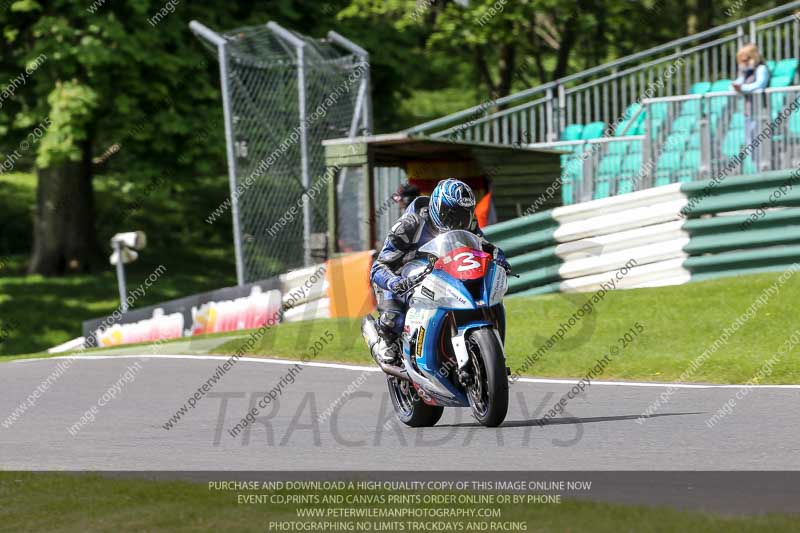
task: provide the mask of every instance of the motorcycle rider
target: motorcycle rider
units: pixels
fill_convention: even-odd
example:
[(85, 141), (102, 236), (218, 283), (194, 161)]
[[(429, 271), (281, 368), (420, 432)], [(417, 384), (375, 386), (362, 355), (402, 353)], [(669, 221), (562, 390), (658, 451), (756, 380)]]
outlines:
[(459, 180), (450, 178), (439, 182), (429, 197), (421, 195), (415, 199), (392, 227), (381, 250), (371, 268), (370, 277), (376, 296), (379, 315), (376, 324), (381, 340), (376, 352), (379, 358), (386, 364), (396, 364), (399, 357), (398, 339), (403, 328), (409, 293), (416, 280), (403, 277), (400, 273), (404, 265), (416, 257), (417, 249), (443, 232), (459, 229), (471, 231), (481, 239), (483, 251), (492, 254), (497, 264), (509, 271), (510, 267), (501, 249), (487, 242), (474, 217), (475, 195), (468, 185)]

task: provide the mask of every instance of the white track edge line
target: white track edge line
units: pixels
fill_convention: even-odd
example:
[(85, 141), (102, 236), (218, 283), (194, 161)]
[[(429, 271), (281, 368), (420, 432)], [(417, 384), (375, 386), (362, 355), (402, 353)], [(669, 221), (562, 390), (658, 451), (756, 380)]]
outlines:
[[(800, 385), (777, 385), (713, 384), (698, 384), (659, 382), (601, 381), (592, 380), (590, 385), (613, 386), (694, 389), (733, 388), (778, 389), (800, 389)], [(122, 355), (70, 355), (41, 358), (22, 359), (10, 361), (11, 364), (54, 360), (72, 359), (81, 360), (130, 359), (152, 358), (157, 359), (192, 359), (226, 361), (232, 356), (218, 355), (153, 354), (124, 354)], [(297, 364), (304, 366), (375, 372), (382, 372), (377, 367), (336, 363), (304, 362), (295, 360), (266, 358), (240, 357), (239, 361), (258, 363), (290, 365)], [(528, 383), (549, 384), (577, 384), (580, 379), (534, 378), (520, 378), (516, 381)]]

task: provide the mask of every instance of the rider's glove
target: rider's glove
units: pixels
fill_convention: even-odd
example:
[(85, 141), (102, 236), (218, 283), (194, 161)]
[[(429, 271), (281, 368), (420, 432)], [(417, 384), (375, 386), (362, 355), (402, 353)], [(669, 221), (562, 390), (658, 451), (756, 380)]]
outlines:
[(495, 248), (494, 255), (495, 262), (504, 269), (507, 273), (511, 271), (511, 266), (508, 262), (503, 252), (500, 248)]
[(389, 291), (396, 294), (401, 294), (407, 292), (412, 286), (413, 280), (402, 276), (395, 276), (391, 278), (387, 284)]

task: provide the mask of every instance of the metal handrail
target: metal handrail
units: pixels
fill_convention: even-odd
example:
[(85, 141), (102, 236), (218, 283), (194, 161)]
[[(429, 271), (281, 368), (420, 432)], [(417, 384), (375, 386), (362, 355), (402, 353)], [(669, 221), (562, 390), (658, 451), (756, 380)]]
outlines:
[[(574, 87), (567, 89), (563, 86), (573, 81), (580, 80), (606, 70), (613, 71), (603, 80), (608, 81), (643, 69), (650, 66), (675, 58), (689, 55), (716, 45), (739, 39), (739, 34), (728, 36), (684, 50), (679, 50), (682, 45), (696, 42), (732, 29), (741, 28), (777, 14), (792, 10), (800, 7), (800, 0), (795, 1), (728, 23), (691, 35), (680, 38), (644, 51), (638, 52), (613, 61), (572, 74), (547, 83), (490, 101), (490, 106), (483, 103), (449, 115), (423, 123), (402, 131), (408, 134), (418, 133), (449, 124), (459, 119), (480, 113), (486, 113), (488, 107), (494, 107), (521, 100), (546, 91), (559, 90), (564, 94), (577, 92), (578, 88)], [(643, 65), (636, 65), (621, 73), (615, 71), (621, 66), (664, 51), (677, 48), (676, 52), (669, 56), (651, 61)], [(755, 28), (756, 30), (769, 28), (792, 19), (794, 16), (788, 16), (776, 21), (772, 21)], [(591, 87), (599, 84), (600, 80), (591, 80), (581, 87)], [(534, 106), (530, 101), (515, 107)]]

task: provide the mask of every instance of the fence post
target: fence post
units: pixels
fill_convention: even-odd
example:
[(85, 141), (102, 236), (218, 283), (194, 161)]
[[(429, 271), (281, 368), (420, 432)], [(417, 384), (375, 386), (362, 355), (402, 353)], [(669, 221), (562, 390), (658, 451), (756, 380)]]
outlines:
[(643, 164), (645, 171), (642, 175), (642, 179), (637, 190), (645, 189), (653, 186), (654, 181), (653, 177), (657, 162), (654, 160), (653, 146), (651, 140), (652, 122), (652, 111), (648, 109), (650, 104), (646, 100), (642, 102), (645, 114), (645, 127), (643, 143)]
[[(551, 88), (546, 90), (546, 131), (545, 140), (548, 142), (553, 142), (557, 140), (557, 133), (555, 130), (553, 100), (553, 92)], [(534, 140), (533, 142), (538, 142), (538, 140)]]
[(711, 142), (710, 126), (708, 112), (704, 110), (710, 109), (710, 99), (707, 106), (705, 104), (707, 97), (704, 95), (699, 99), (700, 105), (699, 111), (701, 115), (699, 123), (701, 147), (701, 160), (699, 172), (700, 177), (704, 179), (710, 177), (711, 169), (711, 153), (712, 149)]
[(229, 184), (231, 195), (231, 208), (233, 227), (234, 246), (237, 280), (239, 286), (244, 285), (245, 279), (240, 220), (237, 184), (237, 178), (236, 157), (234, 143), (233, 121), (230, 90), (230, 84), (228, 66), (227, 42), (218, 43), (218, 54), (220, 66), (221, 84), (221, 93), (223, 104), (224, 125), (229, 176)]
[[(558, 96), (558, 123), (556, 126), (557, 129), (562, 130), (566, 127), (567, 123), (567, 113), (566, 100), (565, 89), (563, 85), (559, 84), (557, 88)], [(557, 138), (558, 133), (554, 132)]]
[[(583, 202), (591, 200), (594, 192), (594, 183), (593, 164), (594, 154), (592, 151), (593, 147), (592, 141), (588, 141), (585, 145), (584, 149), (581, 153), (583, 172), (583, 184), (581, 194), (581, 202)], [(587, 152), (589, 152), (589, 156), (587, 158)]]

